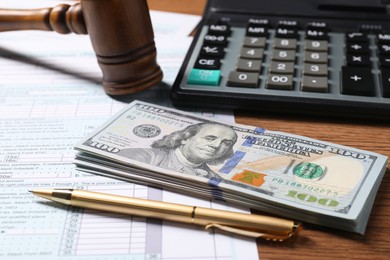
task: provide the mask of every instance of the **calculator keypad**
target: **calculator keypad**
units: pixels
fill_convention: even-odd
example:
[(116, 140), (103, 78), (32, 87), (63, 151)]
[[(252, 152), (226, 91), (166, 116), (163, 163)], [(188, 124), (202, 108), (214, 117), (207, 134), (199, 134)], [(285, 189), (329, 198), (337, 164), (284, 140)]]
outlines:
[[(276, 24), (272, 24), (266, 19), (249, 19), (246, 27), (232, 27), (228, 24), (215, 24), (208, 26), (207, 31), (203, 36), (198, 57), (194, 61), (186, 81), (189, 86), (194, 85), (220, 87), (221, 91), (234, 92), (240, 93), (239, 89), (248, 89), (248, 93), (255, 94), (256, 88), (262, 94), (269, 94), (273, 91), (297, 92), (303, 93), (312, 93), (318, 95), (334, 95), (327, 99), (341, 95), (369, 97), (379, 95), (384, 98), (390, 97), (390, 35), (382, 33), (346, 32), (332, 32), (324, 22), (312, 22), (302, 26), (296, 21), (281, 20)], [(339, 41), (335, 45), (334, 40)]]

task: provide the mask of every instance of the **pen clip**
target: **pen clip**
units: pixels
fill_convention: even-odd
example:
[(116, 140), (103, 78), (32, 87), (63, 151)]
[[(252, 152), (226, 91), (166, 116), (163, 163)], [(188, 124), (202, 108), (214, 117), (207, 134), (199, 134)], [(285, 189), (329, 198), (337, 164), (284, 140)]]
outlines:
[(268, 240), (276, 241), (281, 242), (293, 236), (294, 234), (295, 233), (291, 233), (287, 235), (276, 235), (263, 233), (245, 230), (240, 229), (231, 227), (229, 226), (224, 226), (219, 224), (215, 224), (213, 223), (208, 225), (204, 228), (207, 230), (211, 228), (216, 228), (226, 232), (254, 238), (262, 238)]

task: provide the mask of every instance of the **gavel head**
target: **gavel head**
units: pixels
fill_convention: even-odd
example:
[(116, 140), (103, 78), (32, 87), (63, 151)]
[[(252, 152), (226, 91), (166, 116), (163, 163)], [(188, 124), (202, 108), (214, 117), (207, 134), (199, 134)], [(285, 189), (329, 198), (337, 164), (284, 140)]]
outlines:
[(152, 86), (160, 82), (162, 78), (162, 72), (156, 61), (156, 49), (154, 41), (154, 35), (146, 0), (81, 0), (81, 7), (85, 22), (86, 28), (91, 40), (94, 51), (95, 51), (98, 63), (103, 73), (103, 86), (106, 92), (111, 95), (123, 95), (139, 91)]

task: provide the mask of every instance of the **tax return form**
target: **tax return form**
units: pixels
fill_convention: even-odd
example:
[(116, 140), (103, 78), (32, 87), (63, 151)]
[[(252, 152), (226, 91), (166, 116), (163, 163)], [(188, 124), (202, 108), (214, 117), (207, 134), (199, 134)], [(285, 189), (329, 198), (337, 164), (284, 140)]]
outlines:
[[(22, 31), (0, 33), (0, 225), (0, 259), (155, 259), (244, 259), (259, 259), (256, 242), (252, 239), (207, 232), (199, 227), (77, 208), (71, 208), (44, 200), (30, 194), (28, 190), (39, 188), (69, 187), (122, 195), (200, 206), (247, 212), (248, 209), (229, 207), (223, 204), (202, 200), (144, 186), (88, 174), (76, 171), (72, 162), (74, 155), (73, 145), (101, 124), (131, 100), (115, 100), (104, 93), (100, 82), (101, 74), (88, 36), (72, 35), (61, 35), (54, 32)], [(191, 40), (187, 35), (198, 22), (200, 17), (151, 11), (154, 27), (159, 61), (165, 76), (162, 84), (132, 96), (131, 98), (170, 106), (169, 88), (174, 79)], [(61, 1), (8, 1), (0, 0), (0, 8), (36, 8), (51, 6)], [(231, 112), (219, 111), (193, 111), (204, 115), (217, 117), (223, 120), (234, 120)]]

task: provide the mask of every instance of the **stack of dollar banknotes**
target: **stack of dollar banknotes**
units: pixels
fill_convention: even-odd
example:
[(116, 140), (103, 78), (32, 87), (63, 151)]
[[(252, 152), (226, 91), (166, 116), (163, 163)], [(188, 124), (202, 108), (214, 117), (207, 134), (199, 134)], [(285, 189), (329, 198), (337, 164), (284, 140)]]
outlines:
[(138, 101), (134, 101), (106, 123), (75, 146), (77, 153), (75, 160), (77, 169), (87, 172), (192, 195), (221, 200), (241, 205), (287, 218), (359, 233), (364, 233), (378, 189), (386, 169), (387, 157), (380, 154), (286, 133), (267, 130), (260, 127), (223, 123), (177, 110)]

